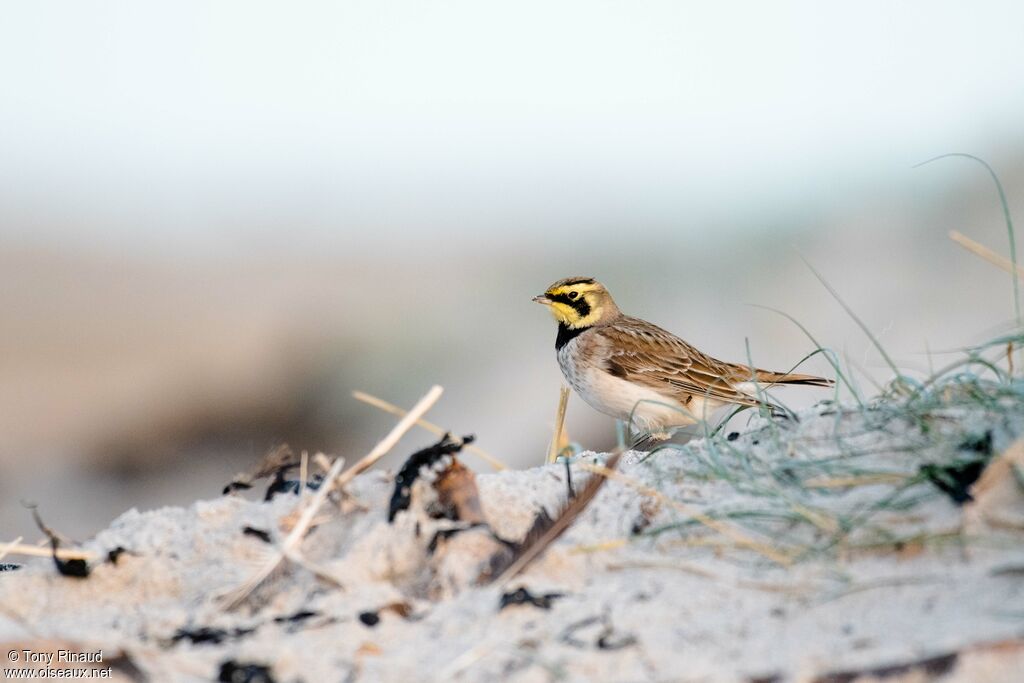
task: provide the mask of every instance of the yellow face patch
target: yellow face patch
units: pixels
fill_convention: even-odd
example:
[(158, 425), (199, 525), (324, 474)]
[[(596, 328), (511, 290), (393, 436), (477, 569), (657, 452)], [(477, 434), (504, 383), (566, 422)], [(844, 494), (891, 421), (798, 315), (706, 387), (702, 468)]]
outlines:
[(544, 295), (545, 301), (557, 321), (571, 328), (587, 327), (600, 319), (601, 311), (598, 297), (594, 293), (602, 287), (598, 284), (590, 282), (553, 286)]

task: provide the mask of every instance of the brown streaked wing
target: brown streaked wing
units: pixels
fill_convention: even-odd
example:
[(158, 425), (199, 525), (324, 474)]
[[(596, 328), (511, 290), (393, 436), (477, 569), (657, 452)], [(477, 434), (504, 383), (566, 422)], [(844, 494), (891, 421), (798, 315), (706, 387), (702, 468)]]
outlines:
[(593, 331), (607, 342), (607, 371), (614, 375), (684, 401), (688, 395), (705, 396), (743, 405), (758, 405), (754, 398), (735, 389), (725, 378), (733, 373), (731, 366), (702, 353), (681, 339), (661, 328), (640, 319), (624, 316), (611, 325), (595, 327)]

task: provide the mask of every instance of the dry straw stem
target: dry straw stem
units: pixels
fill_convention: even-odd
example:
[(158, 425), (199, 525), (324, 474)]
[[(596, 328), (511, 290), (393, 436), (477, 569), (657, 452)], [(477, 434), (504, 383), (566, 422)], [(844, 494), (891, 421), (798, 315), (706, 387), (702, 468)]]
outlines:
[(713, 518), (690, 506), (672, 499), (658, 491), (628, 476), (603, 466), (587, 463), (577, 463), (580, 467), (589, 471), (620, 482), (694, 519), (704, 525), (728, 538), (736, 544), (750, 549), (783, 566), (791, 566), (792, 558), (766, 544), (750, 537), (732, 525)]
[(1016, 265), (1010, 260), (985, 246), (977, 242), (957, 231), (953, 230), (949, 233), (950, 239), (972, 253), (982, 258), (1001, 269), (1015, 275), (1019, 278), (1024, 279), (1024, 266)]
[(549, 449), (547, 461), (548, 464), (554, 463), (560, 450), (568, 401), (570, 392), (569, 388), (563, 385), (560, 389), (559, 401), (556, 413), (555, 427), (553, 433)]
[[(525, 569), (561, 536), (569, 528), (591, 503), (608, 479), (608, 476), (596, 477), (589, 478), (583, 489), (576, 494), (562, 511), (538, 537), (534, 538), (534, 531), (530, 532), (519, 548), (518, 555), (496, 580), (499, 585), (504, 585)], [(601, 469), (613, 473), (622, 455), (622, 451), (614, 451)]]
[[(298, 521), (277, 551), (242, 586), (221, 597), (226, 608), (231, 609), (238, 605), (276, 569), (285, 556), (294, 557), (298, 555), (298, 547), (331, 489), (335, 487), (341, 488), (384, 456), (401, 438), (436, 402), (444, 391), (436, 384), (427, 393), (372, 450), (342, 475), (341, 470), (344, 466), (344, 458), (339, 458), (334, 462), (317, 491), (303, 511)], [(296, 507), (296, 512), (304, 501), (301, 497)]]
[[(407, 411), (395, 405), (367, 393), (358, 390), (352, 392), (352, 396), (358, 400), (386, 412), (400, 417), (406, 415)], [(496, 470), (503, 470), (509, 468), (502, 461), (473, 444), (467, 444), (464, 449), (477, 455)], [(451, 432), (423, 419), (418, 419), (415, 424), (427, 431), (441, 437)], [(452, 438), (458, 441), (458, 437), (453, 435)]]
[(868, 485), (901, 484), (907, 481), (912, 476), (896, 473), (879, 473), (856, 476), (836, 477), (817, 477), (804, 480), (802, 484), (805, 488), (844, 488)]
[(618, 549), (624, 547), (630, 543), (629, 539), (623, 538), (617, 538), (597, 543), (578, 545), (570, 549), (569, 553), (578, 554), (597, 552), (601, 552)]
[(55, 553), (51, 547), (44, 547), (22, 544), (22, 536), (13, 541), (0, 546), (0, 559), (8, 554), (17, 555), (43, 557), (51, 557), (55, 554), (57, 558), (63, 560), (71, 560), (75, 559), (88, 560), (96, 559), (97, 554), (89, 551), (70, 549), (57, 549)]
[(0, 560), (11, 551), (15, 547), (19, 545), (24, 538), (20, 536), (14, 540), (4, 545), (0, 550)]

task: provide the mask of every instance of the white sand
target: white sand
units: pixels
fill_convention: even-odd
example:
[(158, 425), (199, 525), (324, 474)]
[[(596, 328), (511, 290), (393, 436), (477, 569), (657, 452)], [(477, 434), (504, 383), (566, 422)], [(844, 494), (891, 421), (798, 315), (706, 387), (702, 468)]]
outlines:
[[(615, 480), (608, 483), (582, 517), (547, 553), (507, 587), (472, 585), (499, 544), (482, 528), (457, 533), (430, 554), (427, 547), (435, 531), (452, 523), (426, 517), (421, 496), (389, 526), (385, 516), (393, 482), (389, 473), (373, 472), (354, 480), (348, 498), (305, 539), (303, 554), (344, 584), (341, 589), (288, 561), (237, 609), (228, 612), (216, 597), (244, 583), (272, 548), (241, 530), (245, 525), (270, 531), (276, 544), (285, 536), (278, 522), (296, 506), (296, 496), (280, 495), (268, 504), (232, 497), (146, 512), (128, 511), (83, 547), (103, 554), (119, 545), (129, 550), (115, 563), (97, 563), (87, 580), (59, 576), (48, 558), (28, 560), (22, 570), (0, 573), (0, 643), (72, 643), (84, 651), (122, 652), (152, 680), (211, 680), (226, 661), (267, 665), (276, 681), (550, 681), (810, 681), (825, 674), (906, 664), (933, 657), (960, 654), (885, 680), (1021, 681), (1024, 672), (1024, 534), (975, 525), (965, 537), (896, 550), (820, 551), (785, 568), (699, 524), (639, 538), (631, 533), (638, 522), (649, 531), (688, 517)], [(823, 457), (844, 444), (848, 454), (838, 462), (904, 473), (957, 449), (954, 433), (991, 430), (996, 453), (1008, 446), (1024, 423), (981, 414), (949, 416), (949, 437), (908, 453), (907, 444), (921, 444), (917, 431), (897, 420), (882, 424), (854, 413), (844, 417), (807, 415), (798, 425), (756, 426), (730, 444), (759, 467)], [(893, 489), (889, 484), (825, 490), (799, 501), (742, 489), (707, 476), (708, 445), (704, 440), (645, 459), (628, 456), (620, 471), (700, 510), (825, 510), (838, 516)], [(566, 499), (566, 468), (554, 466), (477, 476), (480, 500), (492, 530), (505, 539), (519, 539), (542, 508), (554, 515)], [(903, 511), (879, 513), (878, 528), (898, 536), (959, 531), (963, 510), (938, 493)], [(827, 533), (811, 524), (782, 520), (761, 528), (786, 547), (822, 545)], [(535, 594), (562, 593), (549, 610), (527, 605), (498, 609), (501, 592), (523, 585)], [(179, 628), (252, 629), (251, 633), (212, 643), (169, 642)], [(406, 616), (385, 609), (371, 628), (358, 615), (396, 603), (412, 608)], [(849, 544), (878, 539), (876, 529), (853, 533)], [(302, 611), (316, 614), (299, 621), (275, 621)], [(576, 489), (590, 474), (574, 466)], [(736, 455), (724, 452), (717, 457), (734, 467)], [(834, 677), (831, 681), (875, 680)], [(604, 460), (589, 453), (582, 461)], [(915, 490), (930, 495), (930, 484)]]

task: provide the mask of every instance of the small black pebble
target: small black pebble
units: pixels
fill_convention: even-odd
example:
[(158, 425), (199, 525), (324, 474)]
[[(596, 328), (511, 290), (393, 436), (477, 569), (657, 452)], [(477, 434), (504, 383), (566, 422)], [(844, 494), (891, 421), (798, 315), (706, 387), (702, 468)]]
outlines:
[(255, 631), (255, 628), (237, 628), (230, 631), (223, 629), (207, 627), (202, 627), (194, 629), (181, 628), (171, 638), (171, 643), (175, 644), (181, 641), (186, 640), (193, 644), (219, 644), (226, 640), (241, 638)]
[(79, 578), (87, 578), (89, 574), (90, 570), (85, 560), (81, 559), (61, 560), (54, 554), (54, 562), (59, 573), (64, 576)]
[(252, 488), (251, 484), (244, 482), (232, 482), (224, 487), (222, 491), (223, 495), (227, 495), (237, 490), (247, 490)]
[(202, 627), (195, 629), (179, 629), (171, 638), (171, 643), (176, 643), (183, 640), (186, 640), (193, 644), (220, 644), (228, 635), (224, 629), (218, 629), (207, 627)]
[(635, 637), (630, 635), (621, 636), (617, 638), (613, 637), (613, 633), (609, 630), (599, 636), (596, 642), (597, 648), (601, 650), (618, 650), (634, 645), (638, 642)]
[(258, 664), (237, 662), (233, 660), (229, 660), (222, 663), (219, 670), (217, 680), (221, 683), (275, 683), (269, 667)]
[(380, 622), (380, 617), (377, 612), (367, 611), (359, 614), (358, 617), (361, 622), (365, 625), (372, 628)]
[(271, 538), (269, 532), (265, 530), (256, 528), (249, 526), (244, 526), (242, 534), (252, 536), (266, 543), (271, 543)]
[(973, 500), (970, 489), (973, 484), (980, 476), (986, 465), (985, 460), (975, 460), (964, 463), (956, 463), (949, 465), (938, 465), (934, 464), (924, 465), (919, 468), (919, 474), (929, 481), (937, 488), (948, 495), (957, 506)]
[(760, 441), (756, 439), (752, 441), (753, 446), (754, 445), (759, 445)]
[(731, 442), (736, 440), (739, 436), (739, 432), (730, 432), (727, 436), (727, 440)]
[(107, 552), (107, 560), (112, 564), (116, 565), (120, 557), (123, 553), (127, 552), (125, 548), (121, 546), (119, 546)]
[(278, 623), (293, 622), (299, 622), (318, 615), (318, 612), (306, 610), (303, 610), (289, 616), (283, 616), (275, 617), (274, 621)]
[(959, 449), (971, 451), (978, 453), (984, 456), (989, 456), (992, 452), (992, 447), (993, 435), (991, 430), (987, 430), (983, 435), (970, 437), (959, 444)]
[(540, 595), (535, 595), (531, 593), (523, 586), (514, 591), (505, 593), (501, 597), (499, 609), (500, 610), (513, 605), (529, 605), (543, 609), (551, 609), (554, 600), (564, 597), (564, 594), (558, 593), (551, 593)]

